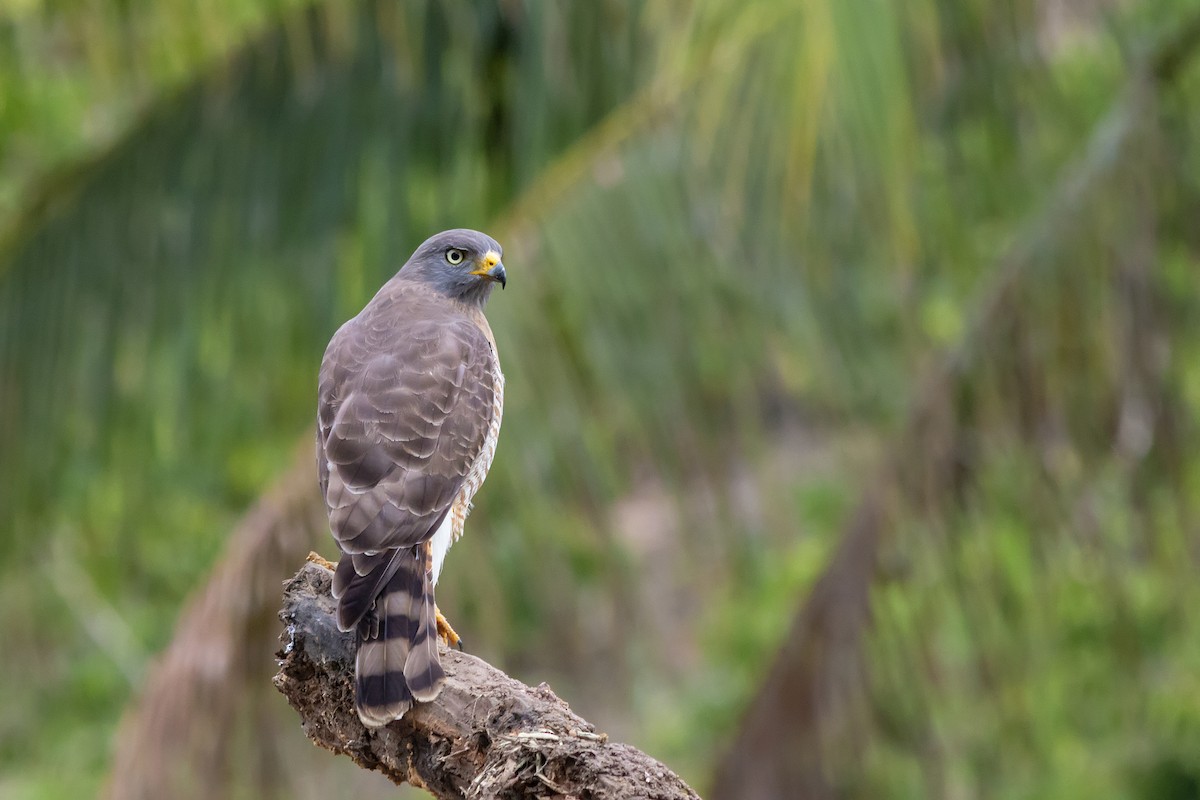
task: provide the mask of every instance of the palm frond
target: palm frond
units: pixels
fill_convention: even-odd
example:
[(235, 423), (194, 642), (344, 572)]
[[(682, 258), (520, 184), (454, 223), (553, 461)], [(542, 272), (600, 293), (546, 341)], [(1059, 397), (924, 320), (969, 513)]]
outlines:
[[(504, 441), (466, 540), (456, 548), (444, 600), (476, 650), (535, 680), (553, 679), (587, 716), (669, 758), (697, 783), (752, 692), (793, 608), (832, 551), (868, 454), (891, 436), (915, 400), (913, 375), (973, 325), (971, 300), (995, 262), (1125, 82), (1121, 42), (1157, 29), (1145, 8), (1181, 19), (1182, 0), (1111, 11), (1107, 29), (1082, 29), (1083, 48), (1046, 44), (1037, 2), (697, 2), (688, 3), (318, 5), (272, 18), (221, 67), (180, 83), (120, 143), (54, 188), (11, 238), (0, 272), (1, 419), (0, 504), (13, 510), (12, 550), (35, 559), (41, 531), (57, 521), (100, 590), (157, 646), (170, 608), (218, 553), (221, 532), (271, 482), (310, 423), (313, 373), (322, 345), (427, 232), (456, 224), (487, 228), (505, 242), (512, 283), (490, 306), (508, 378)], [(1162, 608), (1167, 586), (1179, 589), (1194, 524), (1189, 504), (1197, 306), (1187, 277), (1195, 263), (1195, 139), (1185, 110), (1197, 86), (1183, 73), (1157, 136), (1105, 154), (1113, 172), (1067, 203), (1023, 260), (1038, 267), (995, 311), (998, 321), (946, 404), (956, 429), (928, 431), (913, 447), (951, 445), (951, 478), (911, 474), (921, 501), (887, 508), (893, 528), (870, 598), (875, 624), (863, 646), (873, 665), (851, 710), (868, 718), (859, 761), (830, 760), (830, 777), (843, 794), (905, 794), (914, 773), (993, 783), (979, 756), (990, 745), (1015, 754), (1024, 738), (1095, 743), (1112, 782), (1136, 772), (1122, 737), (1071, 738), (1063, 716), (1086, 706), (1125, 715), (1140, 683), (1022, 717), (1026, 697), (1051, 698), (1063, 676), (1043, 658), (1037, 671), (1019, 663), (1031, 643), (1082, 665), (1072, 625), (1101, 630), (1104, 677), (1167, 652), (1176, 691), (1196, 654), (1183, 645), (1132, 652), (1109, 638), (1165, 630), (1185, 640), (1193, 620)], [(1094, 761), (1028, 757), (1019, 795), (1089, 771)], [(1144, 717), (1160, 754), (1182, 749), (1194, 720), (1170, 730), (1160, 709)], [(1113, 620), (1089, 602), (1085, 574), (1137, 609)], [(980, 738), (971, 721), (990, 713), (997, 722)], [(270, 531), (287, 515), (247, 517)], [(51, 728), (69, 715), (50, 704)], [(232, 624), (224, 647), (250, 627)]]

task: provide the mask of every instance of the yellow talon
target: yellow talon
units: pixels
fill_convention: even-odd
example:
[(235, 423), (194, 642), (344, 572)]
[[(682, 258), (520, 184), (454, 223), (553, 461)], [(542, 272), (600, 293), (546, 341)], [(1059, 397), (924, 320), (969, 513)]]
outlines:
[(443, 615), (441, 611), (435, 605), (436, 623), (438, 636), (448, 647), (462, 649), (462, 640)]
[(310, 551), (306, 558), (306, 561), (314, 563), (327, 569), (333, 572), (336, 568), (336, 564), (329, 561), (314, 551)]

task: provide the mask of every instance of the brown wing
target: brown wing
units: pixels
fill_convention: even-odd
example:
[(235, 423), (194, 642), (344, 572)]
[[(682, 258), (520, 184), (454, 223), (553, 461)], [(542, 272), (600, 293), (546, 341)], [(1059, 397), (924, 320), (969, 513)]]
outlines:
[(433, 536), (483, 446), (491, 417), (494, 393), (492, 344), (474, 322), (445, 305), (401, 284), (390, 294), (382, 292), (359, 316), (339, 329), (326, 351), (320, 375), (318, 422), (318, 465), (333, 535), (346, 555), (335, 577), (335, 595), (342, 596), (351, 583), (357, 584), (354, 598), (342, 597), (338, 620), (347, 629), (357, 623), (393, 574), (394, 549), (411, 547)]

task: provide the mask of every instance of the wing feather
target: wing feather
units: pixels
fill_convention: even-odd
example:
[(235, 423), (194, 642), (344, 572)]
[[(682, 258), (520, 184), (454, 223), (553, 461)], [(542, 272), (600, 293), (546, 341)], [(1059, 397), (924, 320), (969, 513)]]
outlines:
[(330, 343), (321, 368), (318, 443), (318, 465), (333, 534), (345, 553), (365, 553), (415, 545), (431, 537), (441, 516), (448, 509), (485, 442), (496, 388), (493, 383), (494, 352), (488, 338), (471, 319), (401, 283), (388, 298), (377, 297), (360, 315), (342, 327)]

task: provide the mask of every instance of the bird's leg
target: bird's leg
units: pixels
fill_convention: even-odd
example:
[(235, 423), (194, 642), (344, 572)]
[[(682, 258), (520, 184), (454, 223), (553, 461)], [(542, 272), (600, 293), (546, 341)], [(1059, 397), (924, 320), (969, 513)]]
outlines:
[(453, 648), (457, 647), (460, 651), (463, 649), (462, 640), (443, 615), (441, 611), (435, 605), (436, 625), (439, 638), (449, 647)]

